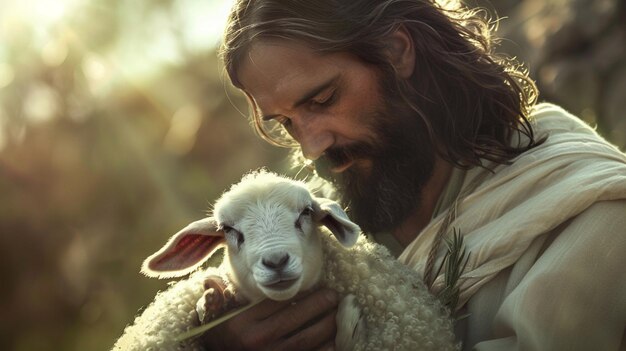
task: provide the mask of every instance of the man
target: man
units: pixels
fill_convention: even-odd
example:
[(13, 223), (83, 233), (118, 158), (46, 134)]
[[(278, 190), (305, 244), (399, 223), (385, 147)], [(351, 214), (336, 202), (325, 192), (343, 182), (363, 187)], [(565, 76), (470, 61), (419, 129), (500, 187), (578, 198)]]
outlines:
[[(492, 41), (485, 19), (453, 2), (437, 4), (427, 0), (330, 1), (238, 0), (229, 18), (222, 54), (229, 78), (249, 98), (256, 130), (268, 141), (281, 146), (299, 146), (302, 155), (315, 166), (317, 174), (331, 183), (353, 219), (370, 235), (387, 245), (401, 261), (421, 272), (435, 294), (446, 286), (439, 268), (446, 253), (446, 239), (459, 232), (470, 255), (458, 283), (459, 299), (450, 306), (457, 316), (468, 315), (456, 324), (464, 349), (495, 350), (617, 350), (626, 348), (626, 285), (623, 258), (626, 254), (626, 156), (600, 138), (595, 132), (556, 106), (536, 103), (537, 92), (533, 82), (510, 61), (499, 59), (492, 51)], [(204, 335), (209, 349), (302, 350), (333, 349), (336, 294), (322, 289), (288, 302), (265, 301)]]

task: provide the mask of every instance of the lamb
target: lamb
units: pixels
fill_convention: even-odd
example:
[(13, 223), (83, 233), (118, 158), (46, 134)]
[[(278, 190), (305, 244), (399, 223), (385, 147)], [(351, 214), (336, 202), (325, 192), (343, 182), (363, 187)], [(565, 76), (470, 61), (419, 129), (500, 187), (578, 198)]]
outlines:
[[(194, 339), (174, 343), (177, 336), (200, 323), (204, 314), (216, 311), (215, 303), (234, 305), (266, 299), (288, 300), (301, 291), (321, 285), (335, 289), (342, 299), (338, 309), (336, 344), (337, 350), (458, 350), (461, 346), (454, 341), (453, 324), (446, 310), (430, 293), (417, 273), (395, 260), (383, 246), (373, 243), (360, 234), (360, 228), (352, 222), (336, 202), (313, 196), (304, 183), (261, 170), (247, 175), (216, 202), (212, 216), (192, 223), (174, 235), (163, 248), (145, 260), (141, 272), (152, 277), (177, 277), (194, 271), (222, 245), (226, 245), (224, 261), (220, 267), (201, 270), (178, 282), (156, 297), (154, 302), (125, 331), (112, 350), (202, 350)], [(216, 289), (205, 290), (203, 283), (208, 276), (221, 276), (228, 285), (227, 292)]]

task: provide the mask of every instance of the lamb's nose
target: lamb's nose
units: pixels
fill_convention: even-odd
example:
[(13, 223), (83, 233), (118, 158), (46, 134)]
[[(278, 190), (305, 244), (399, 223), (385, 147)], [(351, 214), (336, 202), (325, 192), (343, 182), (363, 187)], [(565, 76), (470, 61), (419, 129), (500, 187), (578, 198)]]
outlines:
[(289, 254), (284, 254), (282, 255), (276, 255), (269, 257), (264, 257), (262, 260), (262, 264), (268, 268), (278, 271), (282, 270), (287, 264), (288, 263), (290, 258)]

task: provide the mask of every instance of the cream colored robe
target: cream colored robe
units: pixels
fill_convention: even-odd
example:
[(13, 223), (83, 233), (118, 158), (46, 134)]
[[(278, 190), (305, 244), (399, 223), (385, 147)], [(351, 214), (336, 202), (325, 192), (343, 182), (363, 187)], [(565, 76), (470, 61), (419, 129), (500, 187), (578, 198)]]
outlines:
[[(586, 125), (557, 106), (539, 103), (533, 113), (536, 135), (549, 135), (545, 143), (514, 159), (513, 165), (500, 165), (478, 183), (474, 180), (485, 171), (477, 168), (468, 171), (462, 180), (460, 193), (467, 195), (459, 201), (457, 218), (449, 227), (459, 229), (471, 255), (461, 280), (461, 299), (458, 314), (470, 314), (458, 323), (458, 335), (467, 350), (626, 350), (625, 328), (626, 324), (626, 156), (607, 143)], [(399, 259), (422, 273), (431, 244), (446, 212), (442, 211), (402, 253)], [(435, 267), (439, 267), (445, 248), (442, 244)], [(439, 276), (435, 282), (435, 290), (441, 289), (443, 276)], [(468, 194), (467, 188), (480, 184)]]

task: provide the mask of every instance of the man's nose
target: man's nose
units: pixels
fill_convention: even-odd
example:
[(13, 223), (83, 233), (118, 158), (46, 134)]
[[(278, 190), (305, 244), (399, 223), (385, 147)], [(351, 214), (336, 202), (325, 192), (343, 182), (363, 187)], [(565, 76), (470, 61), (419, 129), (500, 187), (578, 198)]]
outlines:
[(303, 123), (299, 123), (298, 128), (296, 140), (300, 146), (304, 157), (310, 160), (316, 160), (334, 143), (333, 134), (328, 130), (312, 124)]

